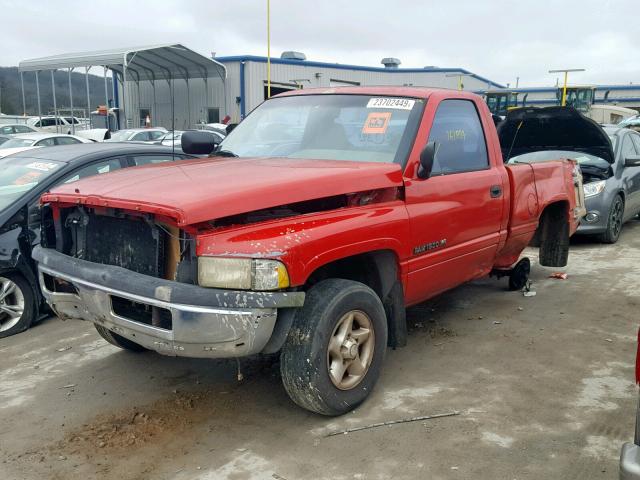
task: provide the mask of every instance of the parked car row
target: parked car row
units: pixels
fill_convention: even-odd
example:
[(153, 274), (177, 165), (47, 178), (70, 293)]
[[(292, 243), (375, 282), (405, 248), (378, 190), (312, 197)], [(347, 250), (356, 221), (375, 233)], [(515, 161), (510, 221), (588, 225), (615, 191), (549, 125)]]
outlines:
[(78, 136), (59, 134), (35, 133), (22, 134), (14, 135), (0, 144), (0, 158), (16, 153), (34, 148), (61, 145), (70, 145), (84, 143), (93, 143), (89, 140)]

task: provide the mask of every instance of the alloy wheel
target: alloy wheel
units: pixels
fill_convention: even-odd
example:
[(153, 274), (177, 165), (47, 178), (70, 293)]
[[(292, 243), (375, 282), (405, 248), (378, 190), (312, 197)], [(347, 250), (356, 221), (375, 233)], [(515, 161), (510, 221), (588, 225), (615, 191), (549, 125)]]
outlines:
[(611, 216), (611, 230), (614, 238), (618, 237), (621, 231), (622, 226), (623, 210), (623, 204), (622, 200), (618, 197), (614, 203), (612, 207)]
[(360, 383), (366, 375), (374, 355), (375, 341), (373, 323), (367, 314), (359, 310), (352, 310), (343, 315), (338, 321), (330, 338), (327, 351), (327, 367), (331, 381), (339, 390), (350, 390)]
[(7, 331), (16, 325), (20, 320), (23, 314), (25, 305), (24, 296), (19, 286), (13, 281), (5, 277), (0, 277), (0, 332)]

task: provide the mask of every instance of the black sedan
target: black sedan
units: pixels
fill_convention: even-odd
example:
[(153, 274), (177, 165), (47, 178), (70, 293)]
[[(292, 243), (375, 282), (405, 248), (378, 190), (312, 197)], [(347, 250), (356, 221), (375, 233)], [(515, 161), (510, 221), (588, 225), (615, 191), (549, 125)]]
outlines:
[(156, 145), (104, 143), (93, 143), (33, 149), (0, 159), (0, 339), (29, 328), (46, 308), (39, 290), (36, 267), (31, 257), (32, 247), (40, 242), (41, 212), (39, 201), (41, 195), (58, 184), (71, 182), (90, 176), (107, 173), (118, 169), (168, 161), (193, 158), (182, 153), (173, 153), (171, 148)]

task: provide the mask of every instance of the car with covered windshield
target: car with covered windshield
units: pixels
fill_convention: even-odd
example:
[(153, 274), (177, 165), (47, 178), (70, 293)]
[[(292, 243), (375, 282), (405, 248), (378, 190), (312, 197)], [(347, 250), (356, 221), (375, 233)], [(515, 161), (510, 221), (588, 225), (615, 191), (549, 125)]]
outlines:
[[(41, 217), (40, 196), (55, 185), (68, 184), (93, 175), (101, 175), (125, 168), (188, 158), (185, 154), (174, 155), (171, 149), (166, 147), (129, 144), (115, 145), (91, 143), (29, 150), (0, 159), (0, 338), (26, 330), (46, 309), (38, 285), (35, 265), (31, 257), (32, 248), (40, 243)], [(51, 222), (51, 218), (46, 218), (44, 223)]]

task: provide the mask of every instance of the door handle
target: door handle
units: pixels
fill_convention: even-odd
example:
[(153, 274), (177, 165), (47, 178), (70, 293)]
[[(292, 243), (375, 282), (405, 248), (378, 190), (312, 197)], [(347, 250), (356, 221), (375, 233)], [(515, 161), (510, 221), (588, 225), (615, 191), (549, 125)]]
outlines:
[(500, 185), (492, 185), (490, 188), (490, 192), (491, 198), (497, 198), (501, 196), (502, 194), (502, 189)]

